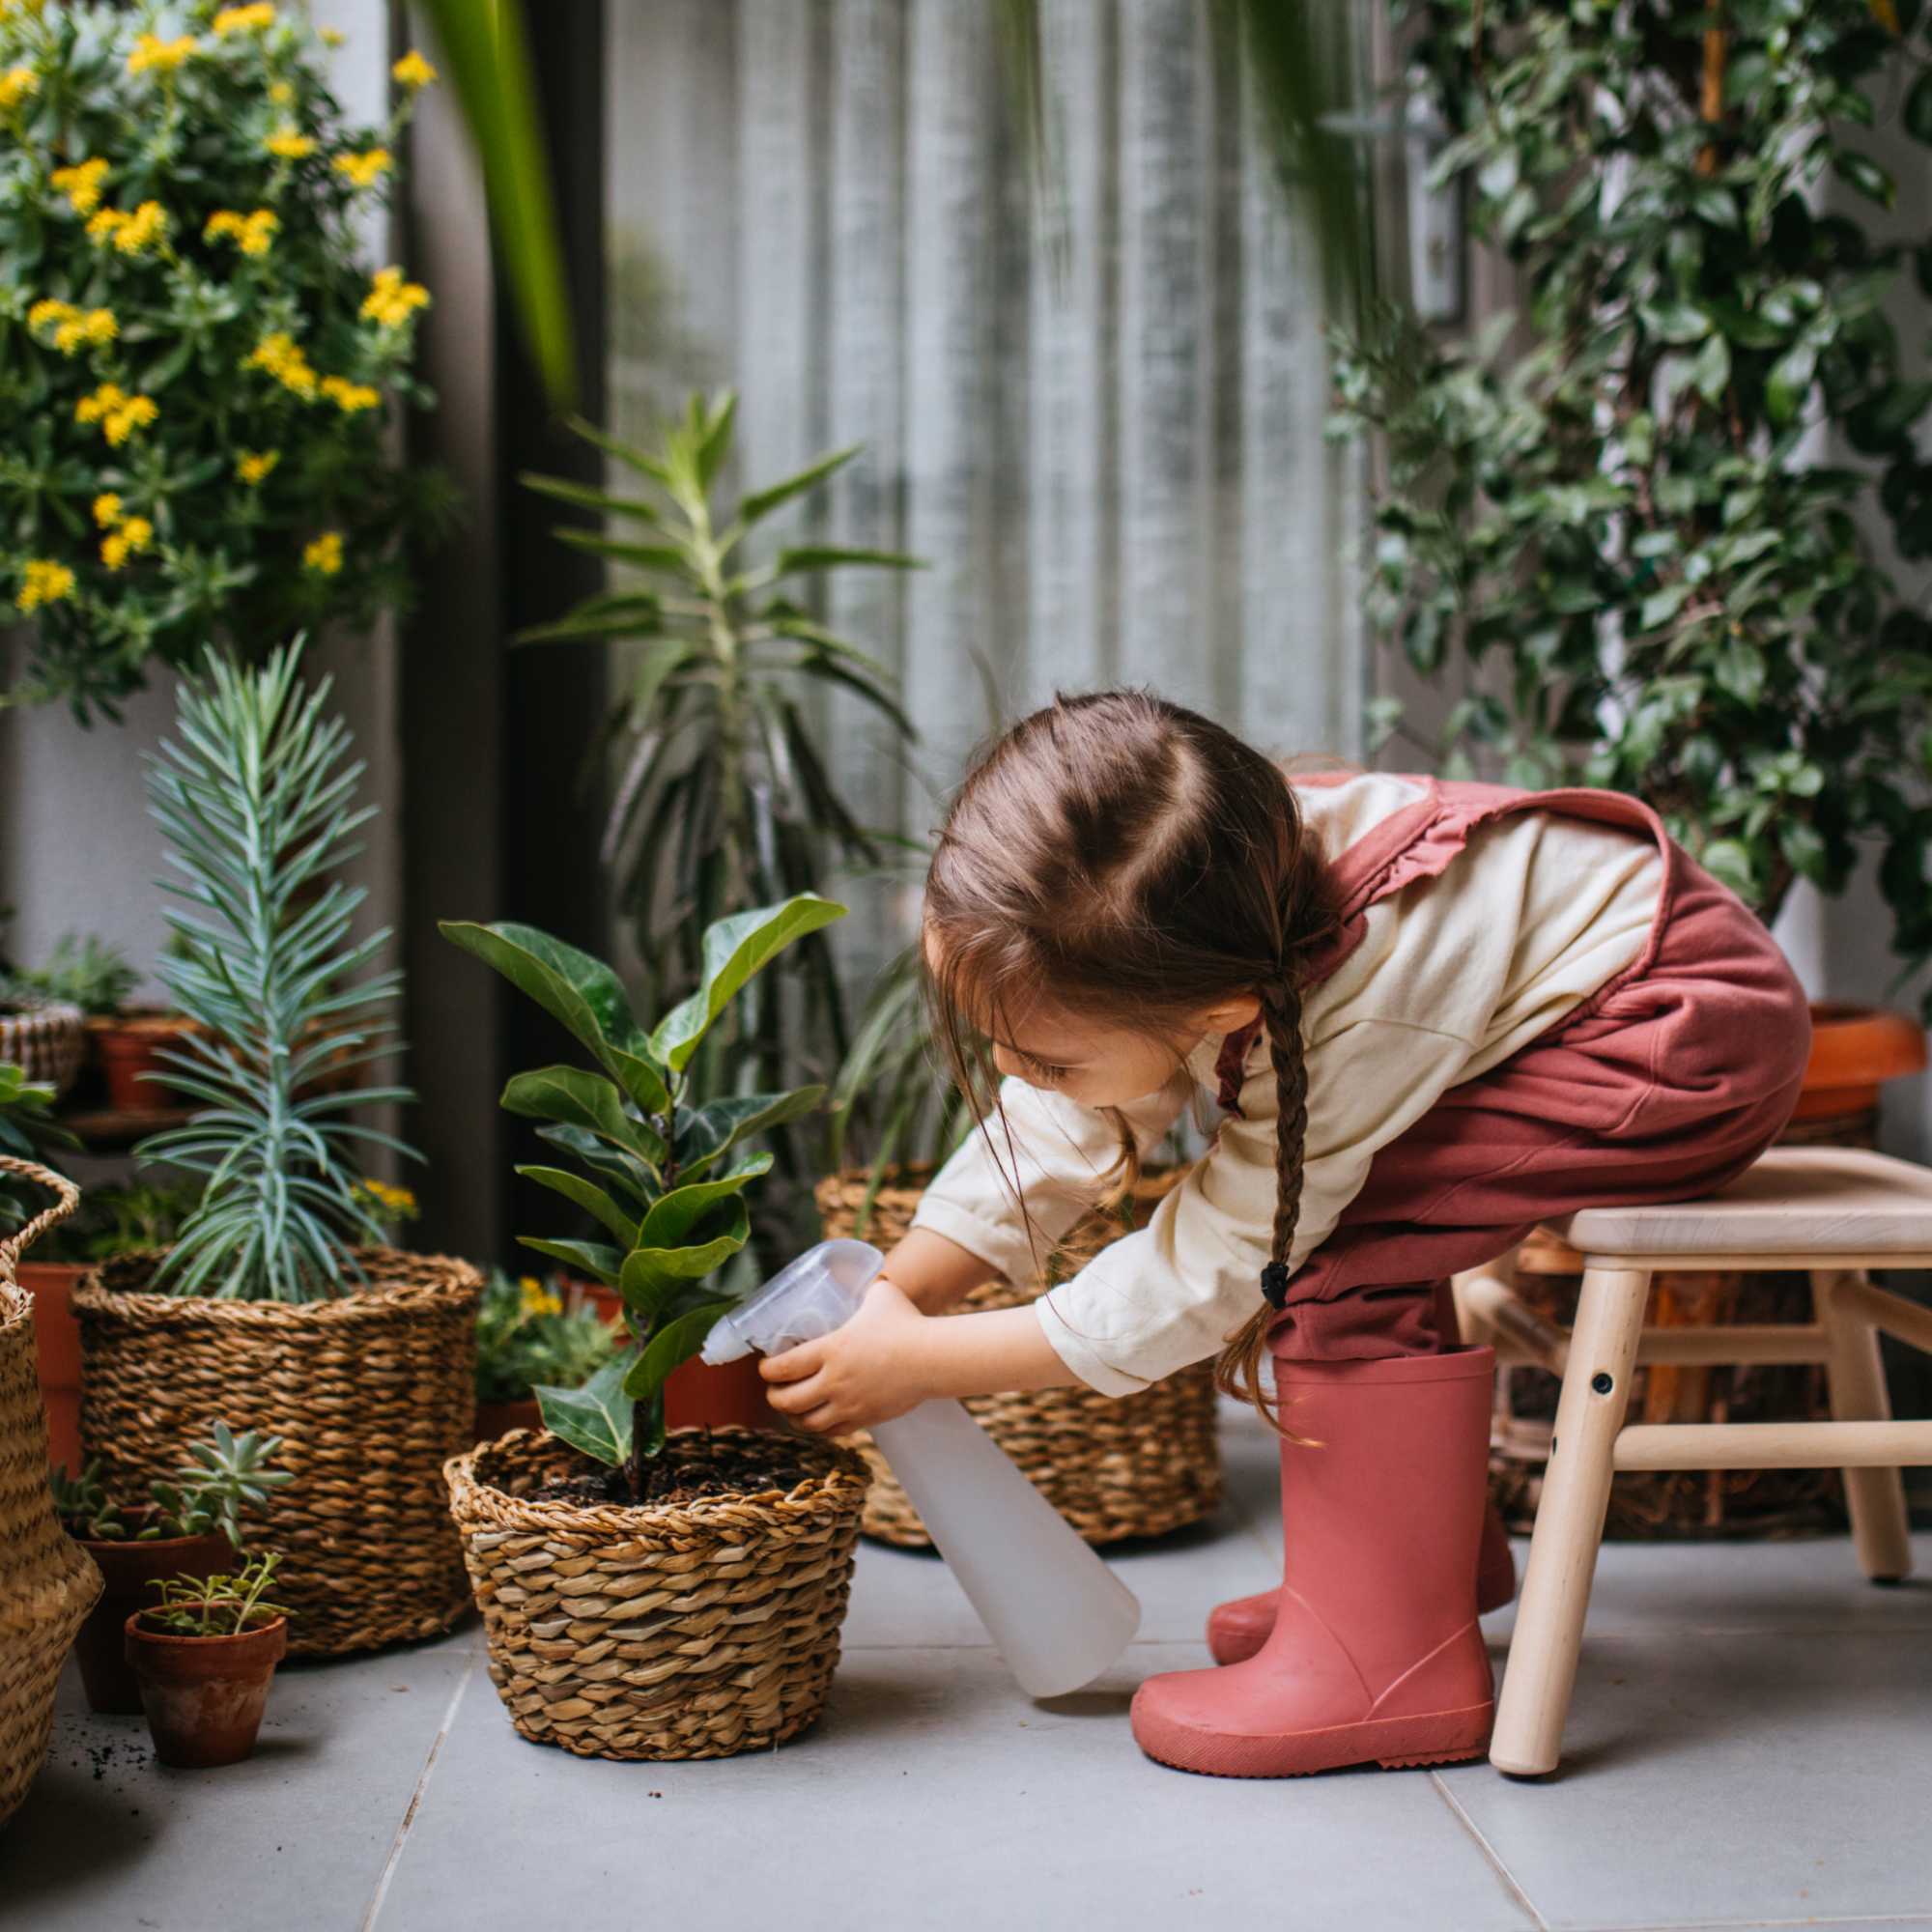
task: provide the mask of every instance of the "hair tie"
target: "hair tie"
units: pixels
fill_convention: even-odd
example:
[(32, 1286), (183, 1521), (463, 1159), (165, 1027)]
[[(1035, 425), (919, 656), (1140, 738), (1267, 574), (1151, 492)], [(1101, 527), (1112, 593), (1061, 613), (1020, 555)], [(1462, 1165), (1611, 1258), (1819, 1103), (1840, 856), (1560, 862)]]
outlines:
[(1260, 1279), (1261, 1292), (1264, 1300), (1276, 1310), (1284, 1310), (1291, 1272), (1287, 1262), (1271, 1261), (1262, 1268)]

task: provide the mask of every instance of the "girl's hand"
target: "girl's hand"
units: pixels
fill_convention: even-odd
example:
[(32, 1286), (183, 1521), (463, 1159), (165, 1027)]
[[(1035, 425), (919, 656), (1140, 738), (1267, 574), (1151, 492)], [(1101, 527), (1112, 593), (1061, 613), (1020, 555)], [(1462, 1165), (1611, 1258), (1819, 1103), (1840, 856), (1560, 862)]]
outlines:
[(813, 1434), (843, 1435), (900, 1416), (938, 1391), (927, 1385), (929, 1368), (926, 1331), (935, 1324), (883, 1275), (871, 1284), (857, 1313), (834, 1333), (760, 1362), (772, 1406)]

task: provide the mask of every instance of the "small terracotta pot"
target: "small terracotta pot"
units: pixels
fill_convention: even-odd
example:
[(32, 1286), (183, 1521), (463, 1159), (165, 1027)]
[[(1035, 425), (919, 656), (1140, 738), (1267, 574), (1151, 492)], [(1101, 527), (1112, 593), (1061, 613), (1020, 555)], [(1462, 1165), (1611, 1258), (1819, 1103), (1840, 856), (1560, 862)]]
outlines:
[(478, 1443), (497, 1440), (514, 1429), (542, 1430), (540, 1404), (533, 1398), (523, 1400), (492, 1404), (479, 1404), (476, 1410), (475, 1434)]
[[(755, 1357), (748, 1356), (727, 1364), (712, 1365), (694, 1357), (674, 1371), (664, 1386), (668, 1429), (736, 1426), (759, 1430), (782, 1429), (785, 1420), (770, 1406)], [(596, 1282), (575, 1283), (607, 1325), (624, 1321), (624, 1307), (620, 1293)]]
[(185, 1576), (200, 1578), (232, 1571), (236, 1558), (224, 1533), (216, 1530), (193, 1537), (146, 1541), (82, 1540), (81, 1545), (100, 1569), (106, 1588), (76, 1634), (74, 1649), (90, 1709), (102, 1713), (138, 1716), (143, 1708), (140, 1689), (128, 1661), (124, 1633), (131, 1617), (159, 1601), (152, 1586), (156, 1581)]
[(33, 1294), (37, 1378), (47, 1412), (49, 1432), (49, 1461), (77, 1475), (83, 1462), (79, 1423), (82, 1366), (79, 1327), (69, 1301), (69, 1293), (89, 1270), (87, 1265), (46, 1263), (21, 1263), (16, 1269), (18, 1286)]
[(126, 1659), (139, 1682), (141, 1698), (157, 1758), (164, 1764), (185, 1769), (212, 1768), (244, 1761), (253, 1752), (275, 1666), (287, 1649), (287, 1621), (281, 1616), (234, 1635), (182, 1636), (143, 1629), (137, 1612), (124, 1622)]
[(175, 1048), (195, 1030), (194, 1022), (179, 1014), (123, 1014), (92, 1024), (95, 1051), (105, 1079), (108, 1106), (115, 1111), (155, 1111), (173, 1105), (176, 1095), (165, 1083), (170, 1068), (160, 1058), (161, 1050)]
[(1877, 1104), (1881, 1085), (1891, 1078), (1922, 1070), (1928, 1063), (1924, 1030), (1907, 1014), (1879, 1008), (1835, 1004), (1812, 1006), (1813, 1042), (1795, 1120), (1854, 1112)]

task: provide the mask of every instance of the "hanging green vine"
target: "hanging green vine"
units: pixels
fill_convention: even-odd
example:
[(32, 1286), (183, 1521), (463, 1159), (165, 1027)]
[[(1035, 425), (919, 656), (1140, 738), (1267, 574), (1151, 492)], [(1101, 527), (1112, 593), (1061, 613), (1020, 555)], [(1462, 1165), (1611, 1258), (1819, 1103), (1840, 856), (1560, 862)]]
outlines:
[[(1378, 505), (1372, 615), (1422, 673), (1499, 664), (1506, 676), (1470, 674), (1435, 752), (1455, 770), (1486, 749), (1515, 783), (1588, 781), (1644, 796), (1705, 865), (1771, 919), (1799, 875), (1836, 892), (1873, 839), (1902, 954), (1931, 957), (1932, 627), (1876, 566), (1860, 514), (1881, 502), (1906, 559), (1932, 557), (1932, 472), (1912, 439), (1932, 401), (1932, 382), (1909, 379), (1885, 300), (1911, 270), (1932, 293), (1932, 250), (1875, 243), (1838, 203), (1893, 205), (1895, 184), (1859, 143), (1885, 111), (1932, 143), (1932, 95), (1914, 0), (1747, 0), (1703, 13), (1675, 0), (1429, 0), (1394, 10), (1413, 38), (1411, 76), (1453, 131), (1438, 173), (1465, 177), (1474, 232), (1515, 265), (1526, 308), (1470, 341), (1443, 346), (1387, 304), (1341, 346), (1342, 428), (1386, 435), (1387, 481)], [(1382, 732), (1406, 729), (1396, 704), (1382, 704)]]

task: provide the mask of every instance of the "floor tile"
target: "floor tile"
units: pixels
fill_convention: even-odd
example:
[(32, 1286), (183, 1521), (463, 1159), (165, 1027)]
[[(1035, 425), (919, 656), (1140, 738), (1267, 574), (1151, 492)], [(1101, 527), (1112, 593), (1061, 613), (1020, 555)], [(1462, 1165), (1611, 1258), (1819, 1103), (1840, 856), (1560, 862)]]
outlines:
[(1921, 1627), (1757, 1632), (1747, 1635), (1597, 1630), (1585, 1641), (1559, 1775), (1548, 1780), (1507, 1780), (1484, 1766), (1447, 1768), (1438, 1776), (1552, 1928), (1597, 1928), (1932, 1915), (1932, 1836), (1924, 1830), (1932, 1779), (1932, 1649)]
[(530, 1932), (534, 1926), (603, 1922), (615, 1900), (648, 1901), (651, 1919), (739, 1932), (781, 1922), (789, 1932), (984, 1932), (988, 1925), (1166, 1932), (1174, 1926), (1293, 1926), (1295, 1932), (1381, 1932), (1394, 1927), (1495, 1932), (1532, 1924), (1425, 1773), (1355, 1775), (1281, 1782), (1205, 1779), (1155, 1767), (1132, 1746), (1125, 1714), (1134, 1685), (1147, 1670), (1207, 1662), (1198, 1646), (1136, 1645), (1119, 1668), (1088, 1690), (1041, 1705), (1025, 1699), (987, 1649), (868, 1649), (847, 1653), (827, 1717), (810, 1736), (776, 1752), (706, 1764), (620, 1766), (581, 1761), (516, 1738), (492, 1694), (466, 1698), (393, 1878), (379, 1932)]
[(360, 1925), (479, 1628), (473, 1625), (439, 1642), (338, 1662), (284, 1664), (277, 1672), (255, 1758), (242, 1765), (210, 1771), (175, 1772), (153, 1760), (145, 1720), (88, 1713), (71, 1663), (62, 1683), (48, 1764), (0, 1837), (0, 1925), (41, 1932), (130, 1932), (156, 1925), (174, 1932), (352, 1932)]

